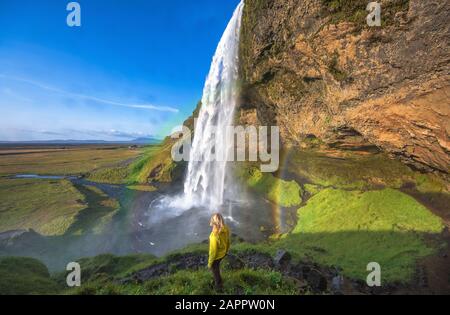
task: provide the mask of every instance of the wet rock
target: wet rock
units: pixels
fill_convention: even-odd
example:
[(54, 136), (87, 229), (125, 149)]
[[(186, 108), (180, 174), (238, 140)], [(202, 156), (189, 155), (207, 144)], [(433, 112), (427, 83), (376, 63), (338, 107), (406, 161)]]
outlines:
[(162, 264), (158, 264), (142, 270), (134, 274), (132, 278), (135, 282), (142, 283), (149, 280), (169, 274), (169, 266), (166, 262)]
[(254, 269), (272, 269), (274, 266), (273, 261), (271, 256), (266, 254), (254, 252), (250, 252), (248, 253), (241, 254), (238, 256), (244, 263), (244, 264), (247, 268)]
[(343, 284), (344, 284), (344, 280), (343, 276), (339, 275), (337, 275), (332, 279), (331, 284), (331, 291), (335, 294), (342, 294)]
[(274, 262), (275, 266), (279, 269), (286, 269), (289, 265), (292, 258), (292, 257), (289, 252), (288, 252), (284, 250), (278, 250), (274, 258)]
[(326, 277), (320, 272), (314, 269), (309, 272), (307, 277), (306, 280), (311, 289), (315, 292), (323, 292), (327, 291), (327, 287), (328, 285)]
[(245, 267), (245, 263), (238, 257), (232, 254), (229, 254), (225, 259), (225, 263), (230, 269), (235, 270), (241, 269)]
[(205, 268), (207, 264), (207, 255), (189, 254), (181, 255), (170, 257), (166, 262), (155, 265), (149, 267), (134, 273), (132, 277), (121, 280), (126, 282), (135, 282), (142, 283), (149, 280), (159, 277), (174, 273), (180, 270), (197, 270), (201, 268)]
[(424, 266), (420, 266), (418, 269), (417, 273), (417, 277), (418, 285), (423, 288), (427, 288), (428, 286), (428, 279), (426, 270)]
[(185, 269), (193, 270), (197, 270), (201, 268), (204, 268), (207, 264), (207, 256), (205, 255), (187, 254), (188, 255), (184, 255), (174, 258), (170, 259), (169, 263), (170, 265), (171, 270), (187, 270)]

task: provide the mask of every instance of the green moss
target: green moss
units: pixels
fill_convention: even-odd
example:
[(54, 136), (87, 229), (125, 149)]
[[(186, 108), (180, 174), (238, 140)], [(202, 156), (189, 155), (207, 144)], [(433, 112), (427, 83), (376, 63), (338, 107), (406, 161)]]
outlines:
[(9, 257), (5, 258), (0, 258), (0, 295), (8, 295), (49, 294), (56, 293), (60, 288), (55, 281), (52, 280), (46, 266), (37, 260), (30, 258)]
[(147, 183), (147, 179), (151, 171), (151, 170), (149, 165), (153, 165), (152, 163), (158, 156), (163, 149), (163, 146), (156, 146), (148, 149), (144, 154), (144, 155), (131, 164), (129, 168), (130, 169), (129, 174), (126, 181), (130, 184), (138, 183), (143, 184)]
[(413, 179), (414, 173), (406, 166), (400, 162), (389, 158), (383, 154), (367, 155), (356, 155), (349, 152), (344, 152), (345, 156), (334, 156), (319, 152), (291, 150), (284, 159), (289, 163), (283, 166), (283, 168), (293, 174), (297, 175), (299, 179), (305, 180), (306, 182), (325, 187), (329, 187), (360, 190), (376, 189), (381, 186), (385, 186), (393, 188), (400, 188), (404, 183)]
[(31, 228), (40, 233), (46, 235), (63, 235), (76, 220), (77, 215), (86, 208), (85, 203), (85, 197), (67, 180), (60, 180), (56, 181), (46, 180), (24, 179), (5, 179), (0, 179), (0, 232), (15, 229), (27, 229)]
[(328, 65), (328, 69), (335, 79), (336, 80), (340, 82), (344, 81), (348, 78), (348, 74), (343, 70), (339, 68), (339, 63), (338, 61), (339, 55), (337, 51), (335, 51)]
[(311, 196), (314, 195), (315, 195), (321, 191), (321, 190), (320, 186), (309, 184), (305, 184), (304, 187), (306, 192), (308, 192)]
[(392, 189), (386, 189), (378, 191), (362, 192), (325, 189), (310, 199), (305, 207), (299, 209), (299, 221), (293, 232), (287, 235), (274, 245), (288, 248), (299, 257), (308, 256), (320, 263), (332, 266), (340, 266), (346, 275), (355, 278), (363, 279), (367, 276), (366, 267), (369, 262), (378, 262), (382, 267), (384, 282), (405, 281), (410, 280), (414, 273), (417, 259), (432, 254), (435, 250), (425, 242), (423, 236), (429, 234), (439, 234), (443, 229), (442, 221), (423, 206), (407, 195)]
[[(72, 291), (73, 294), (106, 295), (116, 294), (149, 295), (208, 295), (217, 294), (211, 284), (213, 279), (210, 270), (209, 272), (206, 268), (198, 271), (180, 271), (168, 276), (157, 278), (149, 281), (141, 285), (119, 285), (111, 283), (105, 283), (100, 281), (87, 284), (81, 288)], [(266, 295), (271, 294), (282, 294), (280, 295), (295, 294), (298, 292), (295, 284), (292, 280), (285, 279), (280, 273), (271, 271), (261, 270), (250, 270), (244, 269), (242, 270), (230, 272), (226, 271), (222, 273), (224, 281), (224, 294)]]
[(416, 185), (417, 190), (422, 193), (448, 193), (445, 181), (441, 178), (435, 175), (431, 174), (425, 174), (415, 173), (414, 177), (414, 181)]
[(100, 274), (110, 279), (122, 276), (127, 276), (140, 267), (148, 266), (158, 260), (155, 257), (150, 255), (130, 255), (121, 257), (110, 255), (102, 255), (91, 258), (84, 258), (79, 261), (81, 268), (83, 271), (83, 277), (84, 281), (94, 281)]
[(264, 195), (269, 200), (283, 207), (289, 207), (301, 205), (303, 192), (299, 184), (294, 181), (286, 181), (278, 178), (269, 173), (263, 173), (257, 168), (244, 169), (241, 175), (249, 187)]
[(153, 186), (149, 185), (131, 185), (126, 187), (128, 188), (126, 189), (132, 190), (146, 192), (152, 192), (157, 191), (157, 188)]
[[(335, 24), (342, 22), (354, 22), (358, 30), (368, 27), (366, 20), (368, 13), (366, 9), (368, 1), (364, 0), (321, 0), (326, 9), (327, 13), (330, 17), (330, 23)], [(409, 7), (409, 0), (394, 0), (382, 3), (382, 26), (388, 26), (394, 24), (395, 20), (394, 18), (396, 13), (400, 11), (407, 11)]]
[(161, 145), (148, 146), (142, 154), (137, 159), (127, 166), (119, 166), (102, 168), (94, 171), (88, 174), (87, 179), (94, 182), (113, 184), (126, 184), (131, 186), (148, 183), (149, 179), (156, 169), (160, 170), (154, 175), (155, 179), (162, 181), (170, 181), (174, 169), (176, 165), (171, 158), (171, 149), (173, 142), (168, 140), (167, 140)]
[(111, 184), (125, 184), (130, 173), (129, 167), (113, 167), (111, 168), (105, 168), (97, 170), (88, 174), (87, 179), (93, 182)]

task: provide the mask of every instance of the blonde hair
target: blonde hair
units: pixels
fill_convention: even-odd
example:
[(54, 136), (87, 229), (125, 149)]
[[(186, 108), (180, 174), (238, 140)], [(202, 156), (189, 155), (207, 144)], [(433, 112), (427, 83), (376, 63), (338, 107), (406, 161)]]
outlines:
[(220, 213), (216, 213), (211, 217), (210, 224), (217, 232), (217, 234), (221, 233), (225, 225), (224, 219), (222, 215)]

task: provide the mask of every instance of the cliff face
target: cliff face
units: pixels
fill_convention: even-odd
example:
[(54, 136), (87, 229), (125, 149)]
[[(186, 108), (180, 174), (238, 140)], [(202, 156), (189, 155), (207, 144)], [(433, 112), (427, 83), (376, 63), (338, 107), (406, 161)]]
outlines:
[(448, 175), (450, 162), (450, 62), (449, 36), (450, 2), (446, 0), (381, 0), (382, 7), (382, 26), (373, 28), (367, 27), (365, 10), (368, 0), (246, 0), (243, 22), (240, 48), (243, 89), (240, 117), (242, 123), (252, 123), (280, 126), (283, 142), (288, 145), (299, 145), (306, 139), (317, 137), (331, 146), (347, 149), (362, 148), (378, 148), (421, 170), (430, 171), (436, 170)]

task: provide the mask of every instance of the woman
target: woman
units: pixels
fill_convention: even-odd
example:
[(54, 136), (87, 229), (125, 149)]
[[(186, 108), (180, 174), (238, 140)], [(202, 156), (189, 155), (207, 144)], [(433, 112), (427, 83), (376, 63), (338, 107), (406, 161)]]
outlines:
[(228, 254), (230, 247), (230, 232), (229, 228), (225, 224), (224, 220), (221, 214), (217, 213), (212, 216), (210, 223), (212, 230), (210, 237), (210, 244), (208, 266), (211, 270), (213, 274), (215, 283), (216, 289), (221, 290), (223, 289), (223, 284), (220, 272), (220, 264), (223, 258)]

